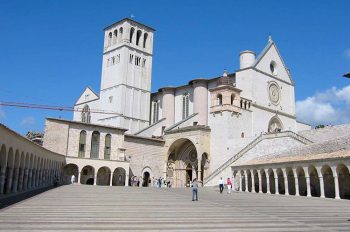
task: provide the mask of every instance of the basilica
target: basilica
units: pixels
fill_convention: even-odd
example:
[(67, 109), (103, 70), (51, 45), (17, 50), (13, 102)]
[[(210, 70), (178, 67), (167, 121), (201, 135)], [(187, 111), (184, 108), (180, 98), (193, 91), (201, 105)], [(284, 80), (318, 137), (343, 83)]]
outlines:
[(180, 86), (165, 86), (151, 93), (153, 44), (155, 29), (127, 17), (106, 27), (104, 31), (101, 84), (99, 92), (87, 87), (75, 101), (73, 120), (46, 118), (43, 147), (49, 151), (64, 156), (59, 172), (62, 182), (68, 181), (73, 174), (79, 184), (126, 186), (136, 177), (144, 187), (150, 186), (153, 178), (162, 178), (171, 183), (171, 187), (188, 187), (192, 179), (197, 178), (202, 186), (216, 186), (220, 178), (232, 178), (235, 191), (343, 198), (350, 198), (350, 138), (350, 125), (343, 125), (312, 130), (310, 125), (297, 121), (295, 109), (295, 84), (287, 66), (275, 42), (269, 37), (265, 47), (258, 53), (245, 49), (236, 57), (240, 68), (232, 72), (221, 70), (216, 77), (195, 77)]

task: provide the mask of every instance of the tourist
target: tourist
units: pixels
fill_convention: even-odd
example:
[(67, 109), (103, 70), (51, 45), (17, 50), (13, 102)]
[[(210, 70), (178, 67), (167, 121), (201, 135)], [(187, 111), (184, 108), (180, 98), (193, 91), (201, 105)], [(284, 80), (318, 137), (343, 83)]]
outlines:
[(192, 182), (192, 201), (198, 201), (198, 183), (196, 179), (196, 177)]
[(71, 177), (71, 183), (72, 185), (75, 181), (75, 176), (73, 174)]
[(224, 182), (221, 176), (219, 182), (219, 187), (220, 193), (222, 193), (224, 188)]
[(227, 184), (226, 182), (227, 188), (227, 193), (230, 194), (231, 193), (232, 183), (230, 178), (227, 178)]

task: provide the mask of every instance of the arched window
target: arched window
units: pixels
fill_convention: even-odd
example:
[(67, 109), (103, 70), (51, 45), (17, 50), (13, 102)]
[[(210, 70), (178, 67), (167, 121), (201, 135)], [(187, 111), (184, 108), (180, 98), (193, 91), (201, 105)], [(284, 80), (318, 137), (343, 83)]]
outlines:
[(79, 145), (78, 157), (81, 158), (85, 157), (86, 140), (86, 130), (85, 132), (84, 130), (80, 132)]
[(85, 105), (82, 111), (81, 116), (81, 121), (86, 123), (90, 123), (91, 118), (90, 113), (90, 109), (88, 105)]
[(231, 96), (231, 104), (232, 106), (235, 98), (235, 95), (233, 93)]
[(240, 108), (243, 108), (243, 100), (240, 100)]
[(135, 29), (133, 28), (131, 28), (130, 33), (130, 38), (129, 39), (130, 43), (133, 43), (133, 37)]
[(155, 123), (158, 121), (159, 117), (159, 102), (156, 100), (152, 102), (153, 115), (152, 122)]
[(104, 157), (105, 160), (110, 160), (111, 146), (111, 135), (109, 134), (108, 133), (105, 137), (105, 142)]
[(190, 94), (186, 93), (182, 96), (183, 107), (182, 112), (183, 112), (182, 117), (182, 119), (186, 119), (189, 115), (189, 95)]
[(139, 30), (137, 31), (136, 40), (136, 45), (139, 45), (139, 42), (142, 34), (141, 30)]
[(247, 101), (244, 101), (244, 108), (247, 109)]
[(117, 42), (118, 35), (117, 37), (118, 34), (118, 32), (116, 29), (113, 34), (113, 44), (116, 44)]
[(111, 31), (108, 35), (108, 46), (110, 46), (112, 41), (112, 33)]
[(148, 35), (146, 32), (144, 35), (143, 44), (143, 48), (146, 48), (147, 41)]
[(222, 105), (222, 96), (223, 95), (219, 94), (217, 96), (217, 105)]
[(91, 151), (90, 158), (99, 158), (99, 149), (100, 137), (100, 133), (96, 131), (95, 130), (92, 134), (91, 143)]
[(123, 37), (122, 39), (123, 32), (123, 28), (122, 26), (119, 30), (119, 41), (122, 42), (122, 41)]

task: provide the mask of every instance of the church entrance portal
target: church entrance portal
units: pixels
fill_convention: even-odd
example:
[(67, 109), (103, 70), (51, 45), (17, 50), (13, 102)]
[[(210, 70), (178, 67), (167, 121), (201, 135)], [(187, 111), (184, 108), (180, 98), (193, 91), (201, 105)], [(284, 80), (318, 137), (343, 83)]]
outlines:
[(148, 172), (144, 172), (143, 177), (143, 181), (142, 186), (144, 187), (148, 187), (150, 182), (150, 173)]

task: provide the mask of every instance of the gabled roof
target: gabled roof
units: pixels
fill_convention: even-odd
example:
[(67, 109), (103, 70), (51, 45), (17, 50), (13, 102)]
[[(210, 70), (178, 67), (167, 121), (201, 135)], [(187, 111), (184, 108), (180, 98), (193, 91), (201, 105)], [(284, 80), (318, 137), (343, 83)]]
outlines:
[[(99, 99), (99, 95), (95, 93), (92, 89), (93, 88), (87, 87), (86, 87), (82, 93), (77, 100), (76, 99), (75, 105), (77, 105), (87, 102)], [(87, 101), (83, 101), (80, 103), (78, 103), (81, 98), (87, 91), (88, 91), (93, 94), (92, 98)]]
[(274, 41), (273, 41), (271, 36), (269, 36), (268, 43), (262, 51), (257, 57), (253, 65), (252, 64), (252, 68), (256, 68), (259, 63), (267, 53), (270, 49), (273, 45), (274, 46), (281, 61), (286, 71), (291, 82), (292, 83), (294, 83), (294, 81), (293, 81), (288, 68), (287, 67), (281, 55), (277, 46)]

